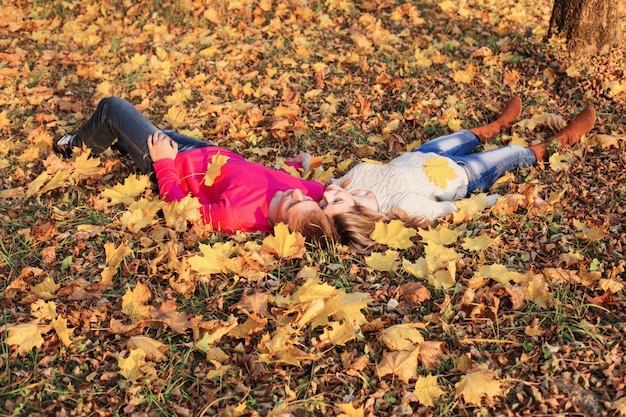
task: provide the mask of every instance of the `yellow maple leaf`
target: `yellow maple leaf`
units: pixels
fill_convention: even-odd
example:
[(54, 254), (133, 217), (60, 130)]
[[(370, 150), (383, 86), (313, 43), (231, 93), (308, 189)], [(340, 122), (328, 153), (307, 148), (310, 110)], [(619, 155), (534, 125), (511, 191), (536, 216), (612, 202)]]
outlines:
[(259, 358), (268, 363), (273, 361), (301, 367), (301, 361), (312, 361), (319, 358), (315, 353), (304, 351), (298, 347), (299, 343), (297, 338), (298, 334), (290, 325), (278, 327), (273, 334), (266, 333), (262, 336), (258, 346), (260, 353)]
[(454, 223), (458, 223), (473, 219), (476, 214), (480, 213), (488, 207), (489, 203), (487, 197), (485, 193), (479, 193), (481, 194), (476, 194), (471, 197), (460, 200), (455, 203), (456, 208), (457, 207), (458, 211), (453, 214), (453, 219)]
[(378, 368), (378, 374), (381, 378), (387, 375), (394, 375), (400, 378), (404, 383), (408, 383), (412, 379), (418, 379), (417, 368), (419, 348), (416, 348), (411, 351), (405, 351), (383, 352), (383, 356)]
[(102, 161), (98, 158), (90, 157), (90, 152), (81, 152), (79, 156), (75, 158), (75, 159), (72, 163), (74, 170), (72, 177), (77, 180), (90, 177), (99, 176), (103, 175), (105, 171), (104, 167), (100, 166)]
[(447, 159), (439, 157), (434, 158), (430, 158), (425, 161), (424, 167), (424, 171), (430, 181), (445, 190), (448, 180), (457, 178), (457, 174), (449, 164)]
[(107, 243), (104, 245), (107, 265), (100, 274), (102, 278), (100, 284), (101, 289), (105, 289), (111, 286), (119, 265), (122, 261), (124, 257), (132, 253), (131, 249), (123, 242), (119, 247), (116, 247), (114, 243)]
[(415, 387), (413, 393), (421, 404), (428, 407), (432, 407), (436, 404), (433, 401), (445, 393), (439, 386), (437, 381), (437, 377), (431, 374), (430, 374), (425, 377), (419, 376), (416, 382)]
[(182, 200), (166, 203), (162, 208), (167, 227), (173, 227), (175, 231), (183, 232), (187, 230), (189, 222), (193, 223), (198, 222), (202, 219), (202, 213), (200, 212), (201, 204), (197, 197), (186, 195)]
[(363, 405), (356, 407), (351, 403), (340, 403), (335, 405), (341, 410), (341, 414), (336, 417), (364, 417), (365, 413)]
[(157, 212), (163, 207), (164, 202), (160, 200), (150, 200), (143, 198), (130, 204), (129, 209), (123, 213), (120, 219), (122, 225), (135, 234), (142, 229), (155, 224), (160, 220), (157, 217)]
[(142, 367), (147, 363), (145, 359), (146, 358), (146, 354), (141, 348), (130, 350), (128, 357), (124, 358), (122, 357), (118, 358), (118, 365), (120, 369), (119, 373), (125, 378), (130, 381), (135, 381), (143, 376), (144, 372), (143, 373)]
[(472, 80), (474, 75), (472, 71), (460, 70), (456, 70), (453, 77), (454, 81), (458, 83), (469, 84)]
[(489, 400), (493, 397), (502, 395), (501, 382), (495, 379), (496, 375), (493, 371), (481, 369), (476, 369), (469, 372), (461, 377), (458, 383), (455, 384), (456, 390), (456, 398), (463, 396), (466, 403), (481, 406), (482, 398), (485, 397)]
[(405, 227), (402, 221), (395, 219), (387, 223), (382, 221), (376, 222), (374, 231), (370, 235), (371, 239), (379, 243), (398, 249), (406, 249), (411, 247), (415, 244), (410, 239), (418, 233), (415, 229)]
[(429, 242), (435, 243), (445, 246), (456, 242), (461, 232), (456, 230), (449, 229), (448, 225), (444, 224), (439, 224), (434, 228), (430, 226), (428, 230), (424, 229), (420, 229), (418, 233), (424, 241)]
[(542, 274), (538, 274), (533, 276), (527, 281), (526, 286), (524, 292), (524, 299), (533, 302), (541, 308), (547, 308), (550, 304), (553, 299), (553, 297), (550, 292), (548, 284)]
[(49, 300), (55, 297), (54, 293), (60, 288), (60, 284), (55, 283), (53, 279), (47, 276), (42, 282), (31, 287), (31, 290), (38, 296), (45, 300)]
[(626, 92), (626, 82), (621, 82), (613, 80), (611, 80), (603, 82), (602, 87), (603, 90), (609, 90), (608, 95), (609, 97), (613, 97), (625, 92)]
[(164, 352), (169, 352), (169, 347), (161, 342), (146, 336), (139, 335), (130, 337), (127, 343), (128, 348), (134, 350), (141, 349), (145, 353), (147, 358), (152, 359), (158, 361), (164, 361), (168, 359)]
[(181, 127), (185, 124), (185, 120), (187, 116), (187, 112), (185, 108), (179, 105), (174, 105), (168, 109), (167, 115), (163, 119), (168, 122), (172, 127), (173, 129), (177, 129)]
[(394, 325), (383, 330), (380, 336), (382, 342), (390, 349), (396, 351), (400, 350), (411, 351), (415, 349), (420, 343), (424, 342), (424, 338), (418, 329), (422, 329), (426, 327), (423, 323), (404, 323), (395, 325)]
[(424, 251), (430, 273), (443, 268), (447, 268), (450, 262), (455, 262), (461, 258), (461, 255), (457, 253), (454, 248), (450, 248), (431, 242), (424, 245)]
[(56, 307), (56, 303), (52, 301), (47, 302), (43, 300), (39, 300), (36, 302), (30, 304), (31, 312), (33, 316), (40, 320), (52, 320), (57, 317)]
[(569, 160), (568, 156), (560, 154), (555, 152), (549, 158), (550, 167), (553, 171), (557, 172), (562, 171), (567, 171), (569, 168), (568, 160)]
[(52, 320), (51, 325), (57, 334), (59, 338), (66, 347), (71, 345), (73, 342), (72, 338), (74, 330), (67, 327), (67, 319), (60, 316)]
[(206, 172), (204, 178), (204, 184), (207, 186), (213, 186), (215, 179), (219, 177), (221, 173), (221, 168), (226, 164), (229, 159), (229, 157), (225, 155), (222, 155), (218, 152), (217, 154), (213, 155), (211, 160), (208, 164)]
[(32, 196), (36, 195), (46, 182), (48, 182), (50, 175), (47, 171), (43, 171), (42, 173), (37, 176), (34, 180), (30, 181), (26, 190), (25, 197), (28, 198)]
[(621, 292), (624, 288), (624, 284), (611, 278), (607, 279), (603, 278), (599, 280), (599, 288), (608, 293), (611, 293), (616, 294)]
[(38, 348), (43, 345), (44, 341), (42, 334), (47, 332), (51, 328), (48, 326), (41, 326), (36, 323), (26, 323), (12, 326), (8, 326), (8, 336), (6, 340), (6, 343), (11, 346), (17, 346), (17, 354), (20, 355), (26, 354), (34, 348)]
[(10, 121), (8, 117), (7, 116), (7, 112), (6, 110), (2, 110), (4, 111), (0, 112), (0, 129), (2, 129), (9, 126), (10, 125)]
[(371, 301), (369, 294), (361, 292), (357, 292), (347, 293), (344, 291), (337, 290), (337, 293), (326, 301), (324, 308), (318, 315), (318, 318), (311, 322), (312, 327), (322, 326), (326, 321), (327, 317), (332, 317), (336, 320), (346, 322), (352, 324), (359, 325), (368, 321), (360, 310), (367, 307), (368, 302)]
[(302, 258), (305, 252), (304, 238), (299, 232), (289, 232), (288, 226), (282, 222), (274, 226), (274, 234), (266, 237), (263, 241), (263, 247), (274, 253), (280, 258), (289, 259), (298, 258)]
[(328, 326), (324, 329), (324, 333), (320, 337), (320, 341), (323, 344), (330, 344), (340, 346), (345, 346), (345, 344), (355, 339), (359, 333), (359, 327), (347, 321), (333, 321), (329, 323), (330, 329)]
[(39, 194), (44, 194), (50, 191), (55, 189), (64, 187), (69, 185), (69, 181), (66, 180), (70, 177), (70, 173), (66, 171), (58, 171), (39, 191)]
[(148, 287), (144, 284), (140, 282), (131, 290), (130, 285), (122, 298), (122, 313), (127, 314), (131, 319), (134, 322), (144, 319), (150, 318), (150, 308), (146, 303), (152, 296), (152, 295)]
[(147, 175), (131, 175), (125, 179), (124, 184), (117, 184), (110, 188), (106, 188), (101, 194), (102, 197), (110, 199), (110, 205), (122, 203), (128, 205), (135, 201), (135, 197), (145, 192), (151, 182)]
[(196, 343), (195, 347), (204, 352), (208, 350), (209, 346), (215, 343), (220, 341), (222, 337), (228, 334), (232, 329), (236, 328), (239, 324), (238, 319), (231, 317), (231, 321), (227, 323), (224, 323), (220, 321), (214, 321), (215, 326), (212, 331), (206, 332), (200, 340)]
[(516, 193), (507, 193), (498, 200), (496, 204), (492, 209), (493, 213), (498, 216), (503, 216), (510, 215), (516, 212), (519, 207), (526, 199), (524, 195)]
[(402, 259), (402, 269), (407, 272), (418, 278), (425, 279), (428, 275), (428, 267), (426, 258), (421, 258), (417, 259), (415, 263), (411, 263), (408, 259)]
[(370, 256), (366, 256), (364, 259), (367, 265), (371, 268), (377, 271), (388, 271), (392, 272), (398, 269), (400, 263), (398, 259), (400, 254), (396, 251), (388, 249), (384, 254), (376, 252), (372, 253)]
[(475, 238), (468, 238), (470, 237), (464, 239), (462, 244), (462, 248), (469, 251), (476, 251), (474, 252), (482, 251), (486, 249), (494, 243), (499, 241), (499, 237), (493, 238), (490, 237), (485, 234), (482, 235)]
[(450, 288), (456, 284), (456, 268), (454, 263), (450, 262), (448, 265), (448, 269), (444, 269), (436, 271), (433, 273), (428, 275), (428, 282), (436, 288), (439, 289), (441, 288), (446, 289)]
[(511, 281), (518, 283), (524, 280), (523, 279), (524, 275), (518, 272), (513, 271), (509, 271), (505, 265), (497, 264), (490, 265), (484, 265), (480, 267), (477, 273), (486, 278), (490, 278), (498, 282), (509, 286)]
[(217, 242), (213, 245), (199, 244), (199, 248), (203, 255), (204, 256), (194, 255), (188, 259), (190, 265), (193, 270), (201, 274), (205, 274), (209, 275), (224, 272), (224, 260), (227, 259), (238, 251), (238, 248), (232, 240), (227, 242)]
[(98, 85), (94, 94), (93, 97), (94, 100), (98, 100), (102, 98), (107, 97), (112, 95), (113, 85), (110, 81), (106, 80), (105, 80)]

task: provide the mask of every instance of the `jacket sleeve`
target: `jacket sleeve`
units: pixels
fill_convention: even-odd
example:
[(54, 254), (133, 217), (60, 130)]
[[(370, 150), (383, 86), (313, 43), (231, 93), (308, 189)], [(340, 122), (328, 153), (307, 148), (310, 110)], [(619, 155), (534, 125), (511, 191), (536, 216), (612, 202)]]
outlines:
[(167, 202), (178, 201), (184, 198), (188, 193), (183, 190), (178, 172), (173, 159), (165, 158), (166, 159), (161, 159), (153, 163), (155, 171), (161, 199)]

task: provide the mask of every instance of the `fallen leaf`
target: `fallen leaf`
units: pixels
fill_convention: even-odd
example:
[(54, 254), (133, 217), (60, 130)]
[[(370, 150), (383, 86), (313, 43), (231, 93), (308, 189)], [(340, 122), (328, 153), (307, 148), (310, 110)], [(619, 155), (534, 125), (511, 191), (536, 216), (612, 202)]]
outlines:
[(421, 404), (428, 407), (433, 407), (435, 404), (435, 400), (445, 393), (439, 386), (437, 381), (437, 377), (430, 374), (425, 377), (419, 376), (417, 380), (414, 388), (413, 393)]
[(270, 251), (276, 254), (278, 258), (290, 259), (297, 258), (302, 258), (305, 252), (304, 238), (299, 232), (290, 232), (288, 226), (282, 222), (274, 226), (274, 230), (273, 235), (267, 236), (263, 241), (263, 246)]
[(387, 375), (393, 375), (399, 377), (399, 379), (405, 383), (409, 383), (410, 380), (414, 380), (418, 378), (417, 369), (417, 361), (419, 348), (415, 348), (413, 351), (394, 351), (392, 352), (384, 351), (382, 359), (378, 366), (378, 376), (381, 378)]
[(459, 381), (455, 384), (456, 390), (456, 398), (463, 396), (466, 403), (480, 406), (484, 397), (489, 401), (494, 397), (502, 395), (501, 382), (495, 379), (495, 372), (489, 370), (475, 369), (462, 376)]
[(42, 335), (48, 332), (51, 326), (42, 326), (35, 323), (25, 323), (6, 327), (8, 330), (8, 336), (5, 342), (10, 346), (17, 346), (17, 354), (23, 356), (35, 348), (40, 348), (44, 342)]
[(415, 229), (405, 227), (402, 221), (395, 219), (388, 222), (376, 222), (374, 231), (371, 234), (370, 238), (378, 243), (383, 244), (398, 249), (407, 249), (415, 245), (410, 239), (418, 233)]

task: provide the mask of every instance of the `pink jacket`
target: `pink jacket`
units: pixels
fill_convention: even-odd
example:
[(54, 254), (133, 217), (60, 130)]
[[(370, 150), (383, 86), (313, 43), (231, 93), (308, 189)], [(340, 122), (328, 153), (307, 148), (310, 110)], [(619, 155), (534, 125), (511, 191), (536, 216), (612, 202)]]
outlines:
[[(278, 171), (250, 161), (231, 151), (217, 146), (211, 146), (179, 153), (175, 159), (161, 159), (153, 164), (156, 174), (161, 198), (166, 202), (177, 201), (190, 194), (198, 198), (202, 206), (201, 210), (206, 223), (212, 225), (214, 229), (231, 234), (237, 231), (250, 232), (268, 232), (273, 229), (268, 220), (268, 207), (270, 201), (276, 192), (297, 188), (315, 200), (321, 199), (324, 189), (323, 183), (299, 179), (283, 171)], [(204, 178), (208, 164), (217, 152), (230, 158), (221, 168), (221, 173), (212, 186), (204, 186)]]

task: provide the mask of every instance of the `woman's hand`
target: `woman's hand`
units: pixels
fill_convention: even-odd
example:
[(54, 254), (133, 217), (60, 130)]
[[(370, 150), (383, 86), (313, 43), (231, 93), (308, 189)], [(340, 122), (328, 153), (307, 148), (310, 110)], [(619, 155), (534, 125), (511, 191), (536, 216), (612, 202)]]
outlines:
[(150, 156), (153, 162), (166, 158), (175, 159), (178, 152), (178, 144), (165, 134), (157, 131), (152, 135), (148, 136), (147, 141), (148, 148)]
[(295, 155), (286, 159), (286, 162), (299, 163), (303, 163), (307, 161), (312, 157), (310, 153), (302, 151)]

